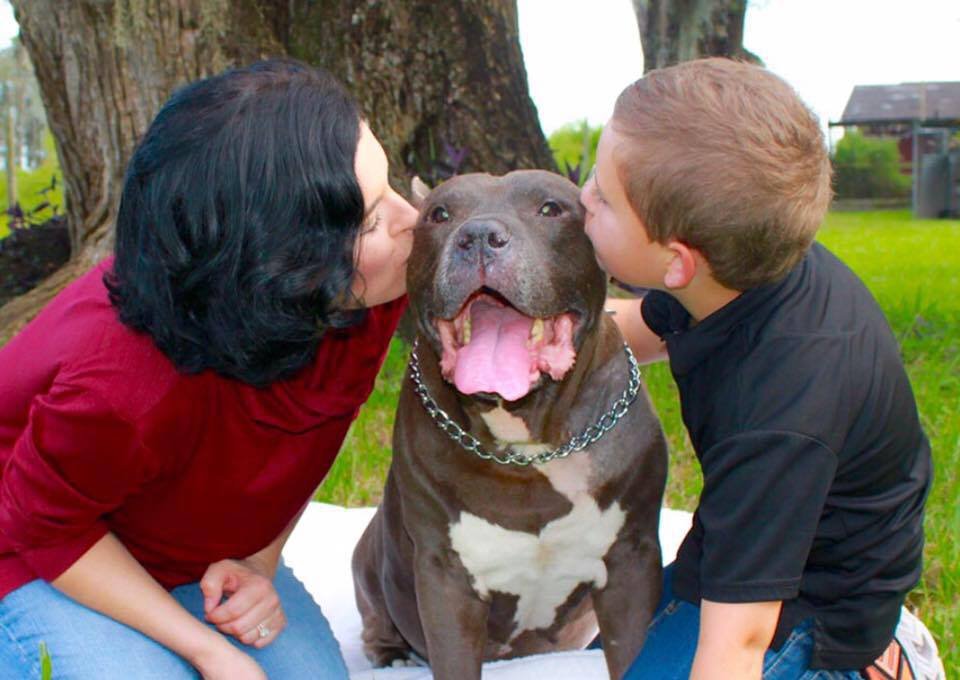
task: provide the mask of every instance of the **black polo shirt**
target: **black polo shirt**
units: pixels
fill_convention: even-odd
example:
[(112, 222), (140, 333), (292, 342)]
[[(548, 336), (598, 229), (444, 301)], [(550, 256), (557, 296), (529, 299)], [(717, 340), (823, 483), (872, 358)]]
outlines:
[(656, 290), (643, 297), (642, 312), (647, 325), (666, 341), (671, 369), (679, 389), (683, 418), (703, 471), (704, 487), (690, 530), (677, 555), (673, 588), (679, 597), (699, 605), (701, 598), (721, 602), (784, 601), (773, 644), (778, 649), (792, 628), (808, 616), (815, 620), (812, 668), (861, 669), (878, 656), (890, 642), (905, 595), (920, 579), (923, 541), (923, 507), (931, 480), (930, 452), (895, 339), (877, 303), (856, 276), (823, 246), (817, 244), (781, 282), (749, 290), (694, 326), (686, 310), (672, 296)]

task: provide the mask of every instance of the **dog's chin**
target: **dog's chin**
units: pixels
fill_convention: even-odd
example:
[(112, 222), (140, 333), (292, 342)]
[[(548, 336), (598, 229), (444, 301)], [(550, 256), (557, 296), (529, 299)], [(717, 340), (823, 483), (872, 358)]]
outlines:
[(430, 336), (439, 348), (441, 373), (461, 394), (483, 400), (517, 401), (542, 385), (546, 379), (561, 381), (574, 365), (576, 358), (574, 340), (581, 321), (581, 315), (572, 310), (546, 316), (532, 316), (512, 305), (509, 300), (493, 291), (482, 289), (470, 295), (452, 318), (429, 317)]
[(468, 395), (461, 395), (472, 400), (492, 404), (500, 404), (503, 398), (498, 394), (494, 392), (476, 392)]
[(489, 404), (499, 405), (505, 402), (510, 403), (515, 403), (527, 398), (534, 394), (546, 384), (551, 379), (542, 373), (530, 387), (529, 391), (524, 396), (514, 400), (505, 400), (503, 396), (496, 392), (480, 391), (467, 394), (458, 391), (462, 396), (472, 400)]

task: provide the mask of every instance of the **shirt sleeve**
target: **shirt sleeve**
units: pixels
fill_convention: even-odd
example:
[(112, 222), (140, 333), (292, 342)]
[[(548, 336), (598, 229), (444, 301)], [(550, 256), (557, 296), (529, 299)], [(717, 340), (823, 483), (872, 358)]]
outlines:
[(54, 580), (108, 531), (103, 518), (144, 481), (145, 470), (135, 428), (120, 418), (106, 402), (90, 391), (76, 386), (55, 383), (48, 392), (35, 398), (31, 406), (27, 426), (15, 444), (0, 479), (0, 532), (8, 549), (14, 551), (41, 579)]
[(791, 599), (797, 595), (801, 578), (837, 465), (836, 454), (815, 439), (797, 433), (773, 431), (752, 431), (733, 436), (714, 445), (703, 455), (704, 487), (698, 512), (703, 529), (700, 575), (700, 593), (703, 598), (719, 602), (753, 602)]

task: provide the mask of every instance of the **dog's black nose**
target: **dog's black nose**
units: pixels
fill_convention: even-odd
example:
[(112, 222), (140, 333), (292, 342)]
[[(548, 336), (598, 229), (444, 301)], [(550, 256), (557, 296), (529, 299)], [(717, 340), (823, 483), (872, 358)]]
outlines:
[(505, 227), (496, 222), (474, 222), (463, 225), (457, 238), (457, 244), (460, 249), (468, 251), (478, 248), (502, 249), (509, 243), (510, 237), (509, 233)]

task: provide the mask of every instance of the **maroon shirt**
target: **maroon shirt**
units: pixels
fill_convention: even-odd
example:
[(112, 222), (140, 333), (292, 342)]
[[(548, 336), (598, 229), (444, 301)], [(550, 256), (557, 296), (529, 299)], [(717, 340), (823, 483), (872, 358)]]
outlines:
[(277, 537), (312, 494), (331, 465), (358, 410), (369, 395), (407, 298), (372, 308), (364, 323), (352, 330), (327, 332), (314, 362), (295, 377), (261, 390), (208, 371), (193, 375), (180, 374), (147, 336), (120, 324), (101, 279), (111, 262), (107, 261), (70, 285), (0, 353), (0, 597), (36, 578), (54, 580), (107, 532), (111, 531), (166, 589), (199, 580), (210, 563), (229, 557), (244, 557), (259, 551)]

